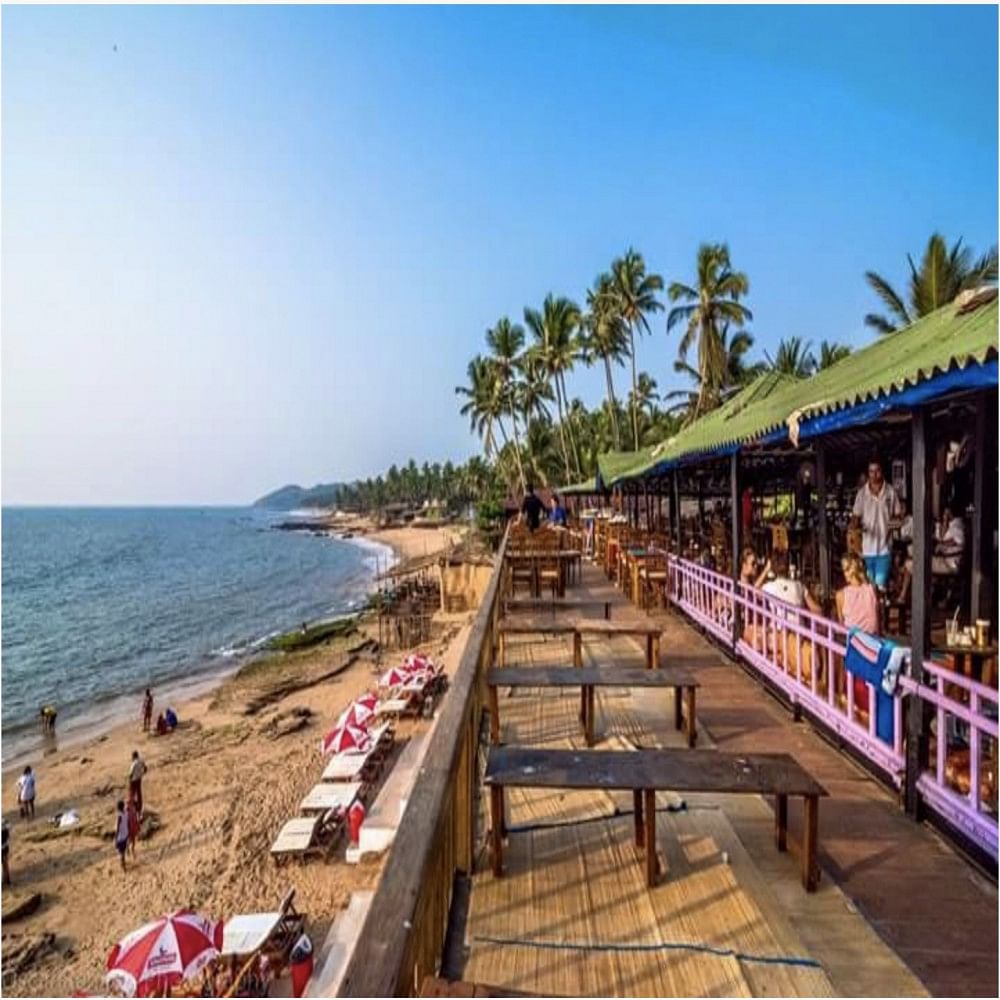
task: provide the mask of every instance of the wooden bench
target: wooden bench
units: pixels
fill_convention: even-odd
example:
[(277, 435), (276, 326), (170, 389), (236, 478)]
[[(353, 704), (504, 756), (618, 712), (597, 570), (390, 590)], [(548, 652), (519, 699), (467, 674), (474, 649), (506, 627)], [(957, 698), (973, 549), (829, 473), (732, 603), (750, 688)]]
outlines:
[(565, 598), (561, 599), (543, 598), (508, 598), (504, 603), (504, 614), (520, 611), (548, 611), (552, 614), (562, 611), (574, 611), (578, 612), (587, 607), (600, 607), (603, 611), (603, 617), (606, 621), (611, 619), (611, 613), (612, 601), (598, 598)]
[[(579, 639), (590, 637), (632, 636), (646, 639), (646, 662), (647, 670), (659, 666), (662, 627), (647, 619), (631, 621), (618, 620), (610, 621), (591, 619), (576, 619), (575, 624)], [(575, 651), (575, 663), (582, 664), (582, 649), (577, 656)]]
[(662, 628), (650, 620), (630, 621), (576, 618), (569, 620), (558, 620), (554, 617), (544, 618), (537, 617), (527, 618), (506, 618), (501, 621), (498, 628), (499, 655), (498, 660), (500, 666), (506, 666), (506, 637), (510, 635), (571, 635), (573, 639), (573, 658), (575, 666), (582, 667), (582, 640), (586, 637), (632, 636), (646, 638), (646, 665), (649, 670), (659, 665)]
[(524, 617), (526, 618), (503, 618), (498, 627), (498, 663), (503, 667), (506, 663), (506, 637), (512, 635), (554, 635), (561, 636), (568, 635), (574, 637), (574, 658), (577, 643), (575, 622), (550, 618)]
[(801, 853), (801, 877), (805, 891), (815, 891), (820, 875), (817, 858), (819, 797), (828, 793), (788, 754), (740, 754), (709, 750), (673, 749), (644, 749), (633, 752), (594, 750), (581, 751), (534, 749), (491, 746), (484, 781), (490, 787), (492, 860), (493, 874), (498, 877), (503, 874), (504, 789), (508, 787), (619, 790), (633, 791), (636, 847), (644, 848), (647, 886), (654, 887), (658, 874), (655, 834), (655, 791), (667, 790), (679, 793), (758, 794), (775, 795), (775, 840), (778, 851), (787, 850), (787, 801), (789, 794), (804, 797), (803, 843)]
[[(681, 730), (683, 721), (688, 746), (693, 747), (696, 742), (696, 690), (699, 684), (688, 671), (675, 668), (664, 668), (654, 671), (639, 669), (620, 669), (612, 667), (508, 667), (490, 670), (487, 675), (490, 712), (491, 741), (495, 744), (499, 742), (499, 706), (498, 687), (581, 687), (581, 714), (587, 746), (594, 746), (595, 688), (599, 686), (612, 687), (673, 687), (675, 702), (675, 728)], [(684, 711), (682, 720), (682, 691), (684, 703)]]

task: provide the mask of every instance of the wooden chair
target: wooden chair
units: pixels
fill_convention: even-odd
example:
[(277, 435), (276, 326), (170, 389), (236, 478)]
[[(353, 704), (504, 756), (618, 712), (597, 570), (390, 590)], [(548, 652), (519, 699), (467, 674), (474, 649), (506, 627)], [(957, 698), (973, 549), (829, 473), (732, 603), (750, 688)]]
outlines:
[(667, 556), (659, 554), (647, 557), (639, 575), (642, 592), (642, 607), (649, 611), (651, 598), (655, 599), (657, 608), (666, 608), (667, 604), (666, 590), (668, 575)]

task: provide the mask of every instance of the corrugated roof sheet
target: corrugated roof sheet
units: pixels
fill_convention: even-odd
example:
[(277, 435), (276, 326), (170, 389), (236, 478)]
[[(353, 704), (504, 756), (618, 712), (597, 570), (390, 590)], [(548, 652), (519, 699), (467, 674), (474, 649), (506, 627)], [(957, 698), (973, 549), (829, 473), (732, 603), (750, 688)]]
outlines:
[(643, 474), (659, 464), (746, 444), (787, 425), (789, 418), (805, 419), (851, 407), (919, 383), (949, 371), (965, 369), (969, 364), (980, 364), (997, 356), (998, 304), (995, 300), (962, 316), (951, 303), (895, 334), (883, 337), (809, 379), (798, 380), (772, 373), (762, 375), (736, 396), (666, 441), (640, 453), (614, 453), (598, 458), (602, 478), (607, 485)]

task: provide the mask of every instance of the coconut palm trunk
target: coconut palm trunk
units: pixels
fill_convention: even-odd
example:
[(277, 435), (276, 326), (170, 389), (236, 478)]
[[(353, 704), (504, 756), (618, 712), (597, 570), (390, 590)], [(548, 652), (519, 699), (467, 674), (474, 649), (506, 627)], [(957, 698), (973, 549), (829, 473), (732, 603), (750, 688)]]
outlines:
[(571, 471), (566, 441), (564, 426), (564, 414), (561, 391), (557, 378), (555, 381), (557, 410), (559, 421), (559, 431), (560, 443), (567, 480), (571, 479)]
[[(526, 488), (525, 478), (520, 456), (519, 449), (515, 448), (514, 451), (515, 456), (516, 472), (523, 488), (526, 492)], [(498, 419), (497, 424), (504, 442), (505, 449), (510, 443), (502, 421)]]
[(615, 449), (621, 451), (620, 429), (617, 416), (617, 403), (614, 390), (612, 370), (610, 360), (608, 356), (604, 354), (603, 358), (605, 367), (609, 405), (611, 412), (611, 418)]
[(582, 476), (582, 466), (580, 460), (580, 454), (574, 426), (573, 416), (570, 410), (568, 397), (565, 386), (564, 377), (564, 373), (560, 372), (558, 376), (564, 400), (566, 401), (567, 413), (567, 426), (571, 448), (575, 466), (577, 477)]
[(522, 490), (522, 493), (526, 494), (527, 490), (525, 474), (522, 461), (520, 441), (516, 417), (512, 411), (511, 416), (515, 447), (515, 454), (517, 458), (518, 471)]
[(639, 451), (639, 437), (637, 404), (637, 377), (634, 333), (633, 328), (630, 324), (629, 329), (630, 355), (632, 380), (632, 392), (631, 405), (634, 445), (634, 450)]

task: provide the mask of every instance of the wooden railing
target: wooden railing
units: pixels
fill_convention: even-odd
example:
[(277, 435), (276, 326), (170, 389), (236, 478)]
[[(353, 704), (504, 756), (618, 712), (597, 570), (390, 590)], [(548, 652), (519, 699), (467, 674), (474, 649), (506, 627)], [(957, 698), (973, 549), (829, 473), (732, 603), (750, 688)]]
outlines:
[(485, 703), (485, 674), (492, 661), (498, 620), (502, 610), (501, 588), (508, 537), (504, 536), (486, 592), (471, 628), (463, 654), (454, 673), (421, 768), (416, 779), (363, 926), (340, 987), (339, 997), (374, 997), (416, 994), (424, 977), (437, 973), (445, 939), (456, 872), (472, 873), (475, 858), (478, 781), (477, 758), (481, 714)]

